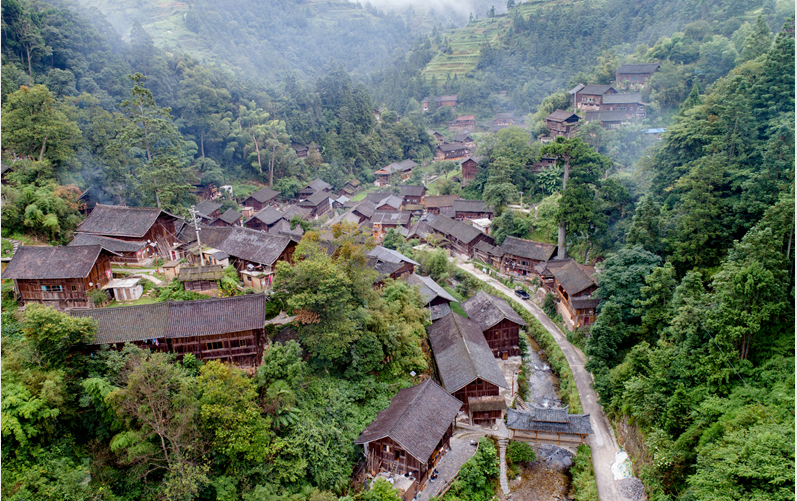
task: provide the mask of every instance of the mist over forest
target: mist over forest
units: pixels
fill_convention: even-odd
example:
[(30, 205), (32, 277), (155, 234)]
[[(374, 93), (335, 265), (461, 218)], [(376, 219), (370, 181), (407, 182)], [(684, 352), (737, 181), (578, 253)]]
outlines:
[[(9, 500), (408, 501), (482, 501), (536, 496), (584, 501), (679, 501), (794, 500), (795, 447), (794, 0), (434, 0), (325, 0), (211, 1), (3, 0), (0, 95), (2, 106), (2, 497)], [(438, 337), (443, 329), (479, 346), (499, 385), (481, 373), (455, 389), (447, 370), (473, 367), (469, 349), (443, 356)], [(568, 445), (518, 429), (518, 415), (549, 427), (582, 420), (592, 428)], [(491, 302), (507, 322), (482, 326), (474, 306)], [(419, 425), (406, 410), (426, 398), (429, 423)], [(629, 457), (618, 480), (611, 469), (620, 446)], [(403, 418), (411, 441), (394, 438)]]

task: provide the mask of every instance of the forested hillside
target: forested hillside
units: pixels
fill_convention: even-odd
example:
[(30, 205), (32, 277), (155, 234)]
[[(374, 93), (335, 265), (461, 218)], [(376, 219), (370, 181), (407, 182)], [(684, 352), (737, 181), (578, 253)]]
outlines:
[[(735, 52), (742, 53), (744, 42), (760, 14), (773, 32), (779, 30), (794, 8), (793, 2), (777, 1), (704, 2), (647, 0), (640, 2), (610, 0), (604, 3), (584, 2), (509, 2), (513, 6), (503, 15), (473, 20), (464, 28), (433, 34), (429, 43), (417, 44), (407, 58), (403, 58), (374, 78), (375, 99), (400, 110), (412, 98), (419, 101), (429, 94), (458, 94), (461, 104), (486, 116), (495, 111), (513, 110), (518, 115), (529, 114), (547, 95), (580, 83), (610, 83), (620, 62), (669, 61), (644, 96), (660, 103), (658, 107), (671, 108), (680, 104), (695, 81), (706, 86), (733, 67)], [(506, 90), (505, 99), (498, 94)]]
[(710, 93), (688, 99), (649, 166), (655, 176), (650, 190), (638, 205), (624, 247), (605, 261), (599, 277), (600, 315), (588, 334), (586, 349), (596, 385), (607, 412), (636, 426), (649, 458), (640, 465), (652, 499), (792, 499), (794, 482), (794, 20), (789, 21), (766, 53), (742, 64), (716, 83)]

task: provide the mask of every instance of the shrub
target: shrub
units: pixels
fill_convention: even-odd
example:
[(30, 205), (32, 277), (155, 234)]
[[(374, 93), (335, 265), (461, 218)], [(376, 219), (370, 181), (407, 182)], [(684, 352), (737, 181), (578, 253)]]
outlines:
[(531, 446), (526, 443), (517, 441), (511, 440), (507, 446), (506, 457), (510, 464), (522, 464), (531, 462), (536, 459), (535, 453)]
[(555, 297), (552, 293), (548, 292), (545, 296), (543, 304), (543, 309), (546, 314), (547, 315), (552, 318), (556, 315), (556, 306)]

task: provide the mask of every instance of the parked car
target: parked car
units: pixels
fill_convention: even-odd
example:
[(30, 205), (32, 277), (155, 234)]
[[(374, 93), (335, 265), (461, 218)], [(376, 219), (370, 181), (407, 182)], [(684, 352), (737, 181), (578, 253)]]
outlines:
[(515, 294), (522, 299), (528, 300), (530, 297), (528, 293), (523, 289), (517, 289), (516, 291), (515, 289)]

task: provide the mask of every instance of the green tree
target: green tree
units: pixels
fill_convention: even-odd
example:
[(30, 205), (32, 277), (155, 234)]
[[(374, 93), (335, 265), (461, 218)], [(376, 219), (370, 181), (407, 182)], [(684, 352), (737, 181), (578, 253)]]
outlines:
[(36, 85), (30, 88), (23, 86), (18, 90), (9, 94), (3, 104), (2, 137), (3, 147), (21, 155), (38, 159), (39, 164), (46, 159), (52, 163), (63, 162), (74, 154), (74, 149), (81, 137), (81, 133), (75, 122), (69, 119), (64, 111), (64, 105), (56, 100), (44, 85)]
[(131, 186), (145, 204), (154, 202), (157, 206), (173, 210), (185, 199), (190, 188), (191, 176), (186, 167), (185, 146), (183, 139), (172, 120), (171, 109), (157, 106), (151, 91), (144, 87), (147, 78), (138, 73), (129, 77), (135, 85), (131, 91), (131, 99), (122, 101), (121, 105), (122, 115), (119, 125), (118, 147), (126, 151), (134, 168)]
[(772, 33), (761, 15), (757, 19), (754, 31), (745, 39), (741, 54), (742, 60), (747, 60), (754, 59), (768, 52), (772, 44), (773, 38)]

